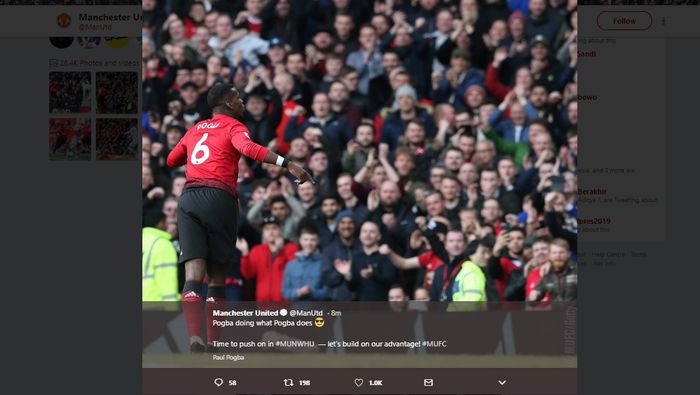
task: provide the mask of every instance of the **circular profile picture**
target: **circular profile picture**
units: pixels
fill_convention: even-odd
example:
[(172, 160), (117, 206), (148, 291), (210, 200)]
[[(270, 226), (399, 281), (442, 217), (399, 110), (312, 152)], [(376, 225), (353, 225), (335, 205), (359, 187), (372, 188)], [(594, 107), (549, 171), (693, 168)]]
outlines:
[(64, 49), (69, 47), (73, 43), (74, 39), (73, 37), (50, 37), (49, 39), (51, 44), (55, 47), (59, 49)]
[(79, 44), (82, 48), (89, 49), (95, 48), (99, 45), (101, 41), (101, 37), (78, 37), (77, 40)]
[(129, 38), (127, 37), (105, 37), (105, 42), (109, 47), (114, 48), (123, 48), (128, 44)]
[(62, 13), (57, 16), (57, 23), (59, 27), (63, 28), (67, 28), (71, 23), (71, 18), (69, 14), (65, 13)]

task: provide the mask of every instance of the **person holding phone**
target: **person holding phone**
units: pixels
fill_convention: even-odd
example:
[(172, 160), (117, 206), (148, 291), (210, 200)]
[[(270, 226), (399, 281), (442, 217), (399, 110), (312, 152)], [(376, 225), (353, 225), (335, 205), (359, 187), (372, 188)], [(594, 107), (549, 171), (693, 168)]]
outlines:
[(493, 250), (493, 256), (489, 259), (488, 269), (489, 277), (493, 279), (498, 293), (499, 300), (524, 300), (524, 281), (522, 285), (522, 290), (517, 290), (510, 286), (510, 277), (516, 274), (519, 278), (523, 277), (524, 262), (523, 254), (524, 246), (525, 232), (522, 228), (509, 226), (501, 232), (497, 238)]

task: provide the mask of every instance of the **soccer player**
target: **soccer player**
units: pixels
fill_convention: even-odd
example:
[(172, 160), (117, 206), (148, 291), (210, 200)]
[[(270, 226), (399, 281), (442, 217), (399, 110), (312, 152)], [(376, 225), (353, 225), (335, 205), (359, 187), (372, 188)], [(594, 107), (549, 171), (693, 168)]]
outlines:
[(208, 94), (207, 101), (212, 110), (213, 117), (199, 122), (189, 129), (167, 158), (167, 166), (177, 167), (187, 164), (185, 189), (179, 201), (177, 217), (181, 250), (179, 262), (185, 264), (185, 283), (182, 293), (183, 308), (190, 338), (190, 351), (203, 352), (205, 348), (201, 333), (201, 320), (202, 284), (206, 273), (208, 278), (207, 307), (208, 347), (213, 350), (212, 343), (218, 339), (220, 329), (212, 326), (212, 311), (217, 302), (225, 301), (225, 279), (229, 263), (234, 260), (239, 212), (237, 186), (239, 158), (243, 155), (259, 161), (287, 168), (299, 184), (309, 181), (313, 183), (312, 176), (301, 167), (252, 141), (247, 129), (243, 123), (244, 105), (237, 90), (229, 82), (212, 86)]

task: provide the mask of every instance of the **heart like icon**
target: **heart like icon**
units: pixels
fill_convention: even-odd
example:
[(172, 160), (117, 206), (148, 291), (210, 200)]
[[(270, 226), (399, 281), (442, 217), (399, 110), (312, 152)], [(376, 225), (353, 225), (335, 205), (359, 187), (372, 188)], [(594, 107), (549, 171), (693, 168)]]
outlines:
[(361, 378), (356, 378), (354, 381), (354, 382), (357, 387), (361, 387), (363, 384), (364, 380)]

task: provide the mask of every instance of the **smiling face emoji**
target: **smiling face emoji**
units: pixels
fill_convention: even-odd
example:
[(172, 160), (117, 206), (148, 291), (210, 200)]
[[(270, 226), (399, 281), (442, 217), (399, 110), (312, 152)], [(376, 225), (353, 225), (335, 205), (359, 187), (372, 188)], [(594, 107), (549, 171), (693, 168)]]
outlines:
[(324, 326), (325, 322), (324, 318), (322, 317), (316, 317), (314, 321), (314, 325), (318, 328), (320, 328)]

